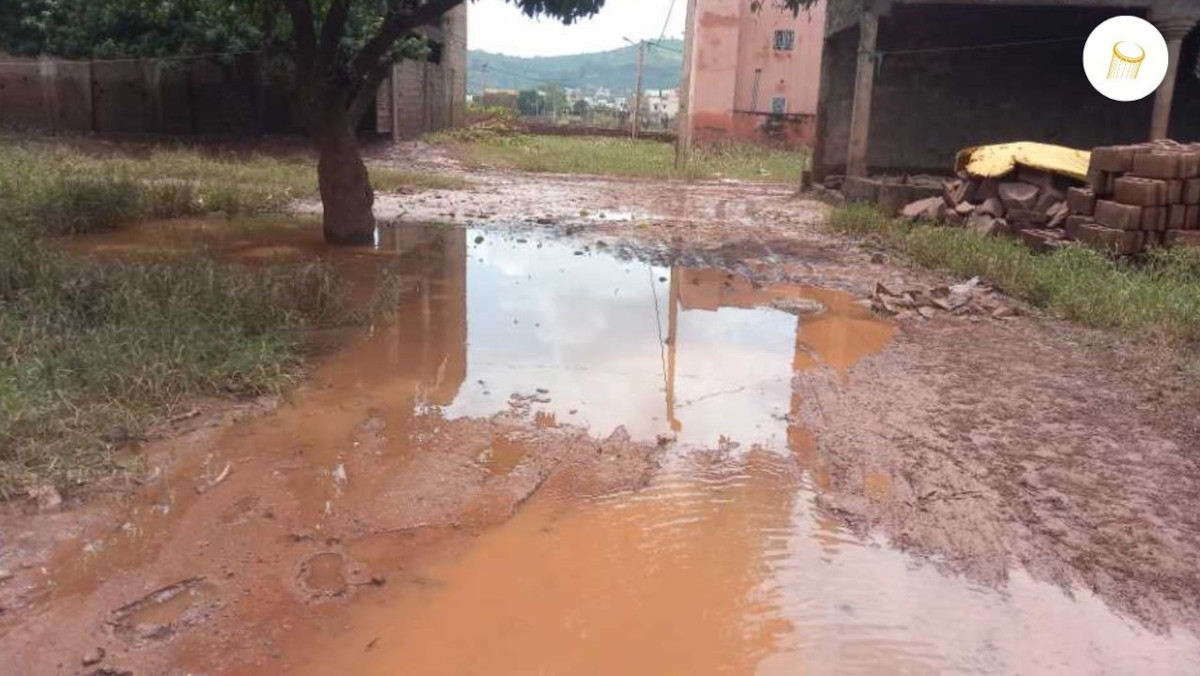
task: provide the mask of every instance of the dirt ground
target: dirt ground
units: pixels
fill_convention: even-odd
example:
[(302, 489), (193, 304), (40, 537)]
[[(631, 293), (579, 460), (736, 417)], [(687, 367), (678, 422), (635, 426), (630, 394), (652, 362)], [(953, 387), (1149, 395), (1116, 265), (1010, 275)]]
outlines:
[[(435, 593), (453, 579), (484, 576), (498, 558), (472, 559), (578, 521), (604, 534), (605, 518), (561, 517), (559, 511), (614, 495), (649, 495), (678, 456), (672, 436), (592, 428), (537, 408), (559, 390), (515, 392), (504, 411), (489, 415), (445, 415), (471, 383), (455, 360), (428, 357), (444, 343), (475, 344), (465, 325), (430, 332), (429, 323), (467, 296), (471, 278), (443, 274), (444, 258), (400, 256), (400, 269), (416, 290), (391, 324), (347, 336), (288, 400), (203, 404), (196, 416), (166, 424), (146, 446), (149, 471), (136, 487), (45, 510), (32, 503), (8, 504), (0, 518), (0, 650), (11, 673), (318, 673), (380, 654), (359, 672), (403, 670), (408, 652), (375, 642), (372, 627), (388, 625), (377, 610)], [(1017, 579), (1031, 578), (1067, 606), (1093, 598), (1124, 627), (1111, 648), (1133, 657), (1140, 673), (1175, 673), (1200, 658), (1195, 636), (1200, 627), (1200, 413), (1200, 381), (1111, 336), (1080, 329), (999, 298), (1019, 313), (906, 314), (889, 320), (886, 341), (855, 352), (855, 334), (837, 333), (840, 348), (819, 345), (814, 330), (803, 347), (817, 362), (795, 358), (787, 375), (786, 453), (769, 461), (770, 489), (750, 492), (776, 532), (792, 512), (811, 510), (828, 535), (902, 556), (907, 568), (933, 569), (945, 584), (969, 583), (1018, 607)], [(797, 197), (790, 186), (714, 182), (693, 184), (473, 171), (471, 190), (378, 196), (377, 215), (395, 223), (455, 223), (508, 244), (563, 241), (581, 259), (595, 255), (667, 268), (728, 272), (721, 302), (749, 308), (763, 303), (736, 298), (781, 283), (866, 300), (879, 283), (898, 290), (954, 283), (833, 235), (822, 227), (826, 206)], [(1056, 622), (1045, 612), (1046, 631), (1079, 636), (1084, 654), (1045, 664), (969, 660), (969, 673), (1047, 673), (1067, 666), (1116, 673), (1086, 623)], [(416, 147), (374, 158), (444, 172), (464, 172), (450, 160)], [(776, 627), (727, 672), (765, 671), (781, 633)], [(712, 551), (722, 567), (691, 580), (671, 602), (687, 607), (688, 590), (714, 583), (721, 571), (755, 567)], [(456, 660), (452, 669), (423, 653), (420, 673), (469, 673), (480, 665)], [(710, 449), (690, 448), (685, 456), (725, 458), (737, 444), (722, 439)], [(867, 673), (886, 673), (888, 650), (875, 643)], [(911, 673), (935, 673), (950, 665), (931, 660), (913, 662)], [(1000, 653), (1031, 638), (987, 638)], [(739, 520), (729, 542), (754, 551)], [(465, 641), (476, 635), (451, 614), (445, 620)], [(948, 624), (959, 621), (946, 607), (921, 611)], [(548, 671), (571, 672), (570, 656), (563, 653)], [(704, 666), (677, 661), (678, 673), (702, 673)], [(642, 528), (611, 535), (622, 547)], [(805, 294), (833, 307), (841, 297)], [(566, 558), (563, 566), (599, 565)]]

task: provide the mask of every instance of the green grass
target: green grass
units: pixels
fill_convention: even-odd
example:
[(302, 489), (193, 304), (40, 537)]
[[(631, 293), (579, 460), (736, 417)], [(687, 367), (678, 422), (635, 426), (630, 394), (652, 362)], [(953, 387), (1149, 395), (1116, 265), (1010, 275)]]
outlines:
[(1184, 249), (1154, 251), (1139, 260), (1115, 260), (1091, 250), (1073, 246), (1043, 254), (1035, 253), (1021, 243), (1008, 238), (983, 237), (968, 230), (925, 224), (913, 224), (887, 217), (872, 205), (850, 204), (833, 210), (830, 217), (831, 228), (843, 233), (875, 239), (892, 249), (901, 251), (918, 264), (962, 276), (978, 276), (1014, 297), (1086, 326), (1127, 331), (1142, 341), (1181, 346), (1193, 351), (1200, 343), (1200, 256), (1195, 251)]
[(341, 279), (328, 264), (271, 262), (251, 270), (201, 256), (127, 259), (71, 254), (55, 243), (53, 236), (118, 227), (145, 218), (190, 215), (217, 210), (238, 214), (285, 209), (293, 196), (314, 188), (300, 165), (255, 158), (247, 163), (208, 159), (187, 151), (155, 152), (144, 158), (93, 156), (62, 144), (4, 143), (0, 145), (0, 497), (13, 497), (32, 487), (51, 484), (63, 491), (137, 468), (136, 440), (150, 425), (206, 396), (244, 396), (278, 391), (299, 377), (303, 364), (303, 331), (309, 327), (347, 321)]
[(494, 166), (525, 171), (665, 179), (676, 178), (699, 179), (723, 178), (771, 182), (798, 183), (802, 171), (808, 167), (810, 156), (808, 149), (788, 150), (748, 145), (719, 145), (697, 146), (687, 169), (681, 173), (674, 170), (674, 145), (657, 141), (591, 136), (565, 136), (493, 133), (467, 129), (430, 135), (429, 141), (449, 148), (456, 157), (471, 167)]
[[(66, 233), (108, 228), (120, 223), (149, 218), (162, 218), (220, 212), (231, 216), (286, 211), (295, 199), (318, 197), (315, 160), (300, 156), (283, 158), (260, 155), (212, 155), (188, 149), (151, 149), (139, 154), (95, 152), (81, 143), (0, 138), (0, 199), (30, 220), (43, 232)], [(369, 169), (373, 186), (380, 191), (464, 188), (464, 179), (372, 165)]]

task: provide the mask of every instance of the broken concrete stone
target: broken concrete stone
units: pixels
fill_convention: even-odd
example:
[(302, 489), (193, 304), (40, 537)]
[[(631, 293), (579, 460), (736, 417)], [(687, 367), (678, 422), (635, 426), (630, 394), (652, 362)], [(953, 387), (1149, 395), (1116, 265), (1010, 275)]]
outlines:
[(1029, 184), (1014, 182), (1007, 182), (999, 184), (998, 194), (1006, 210), (1010, 211), (1019, 210), (1032, 210), (1036, 203), (1040, 191), (1038, 187)]
[(81, 662), (82, 666), (91, 666), (99, 663), (105, 658), (106, 652), (104, 648), (97, 646), (82, 657)]
[(1042, 188), (1035, 203), (1034, 210), (1045, 214), (1053, 205), (1061, 202), (1065, 202), (1066, 196), (1064, 191), (1052, 186), (1048, 188)]
[(939, 220), (941, 211), (944, 209), (944, 203), (942, 197), (938, 196), (934, 196), (912, 202), (904, 206), (901, 212), (901, 216), (908, 220)]
[(1055, 190), (1061, 192), (1059, 186), (1061, 181), (1054, 174), (1038, 169), (1024, 165), (1018, 165), (1016, 175), (1017, 182), (1025, 183), (1037, 186), (1040, 190)]
[(1067, 194), (1067, 202), (1069, 210), (1074, 214), (1091, 215), (1094, 211), (1096, 199), (1095, 195), (1090, 188), (1073, 187), (1068, 189)]
[(983, 201), (976, 210), (979, 213), (997, 218), (1005, 216), (1006, 210), (1001, 200), (997, 197), (992, 197)]
[(1063, 226), (1069, 214), (1069, 210), (1065, 201), (1061, 201), (1053, 204), (1044, 212), (1047, 217), (1047, 227), (1052, 228), (1059, 228)]
[(1049, 219), (1047, 215), (1033, 210), (1018, 209), (1008, 210), (1007, 216), (1007, 220), (1018, 230), (1043, 227), (1047, 224)]
[(992, 236), (998, 234), (995, 217), (975, 211), (967, 218), (966, 225), (967, 228), (983, 236)]

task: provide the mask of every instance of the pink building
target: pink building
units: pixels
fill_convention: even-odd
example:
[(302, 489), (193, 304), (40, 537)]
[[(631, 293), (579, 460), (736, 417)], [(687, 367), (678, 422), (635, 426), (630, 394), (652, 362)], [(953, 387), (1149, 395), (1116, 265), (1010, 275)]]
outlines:
[(702, 142), (726, 139), (795, 145), (810, 144), (814, 141), (826, 3), (822, 0), (797, 16), (767, 0), (756, 13), (748, 0), (697, 0), (693, 38), (691, 94), (689, 116), (694, 141)]

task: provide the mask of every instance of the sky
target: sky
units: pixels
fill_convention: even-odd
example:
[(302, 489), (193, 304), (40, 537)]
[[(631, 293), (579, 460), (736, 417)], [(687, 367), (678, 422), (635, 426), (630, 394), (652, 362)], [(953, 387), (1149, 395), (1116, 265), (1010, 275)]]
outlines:
[[(468, 10), (468, 48), (516, 56), (554, 56), (611, 50), (625, 45), (624, 39), (658, 39), (667, 21), (666, 37), (682, 37), (687, 0), (607, 0), (604, 7), (595, 17), (566, 26), (551, 18), (529, 19), (514, 6), (503, 0), (473, 0)], [(668, 23), (667, 15), (674, 2)]]

